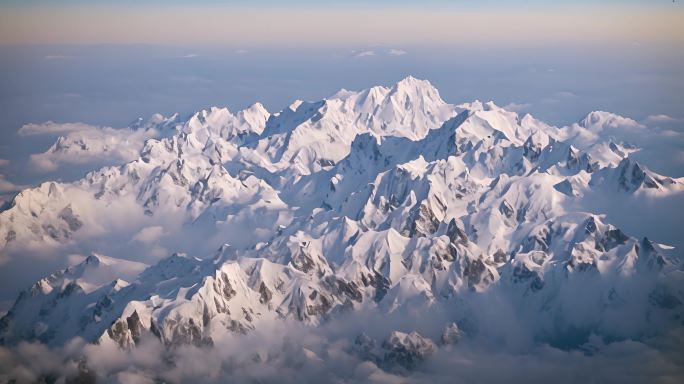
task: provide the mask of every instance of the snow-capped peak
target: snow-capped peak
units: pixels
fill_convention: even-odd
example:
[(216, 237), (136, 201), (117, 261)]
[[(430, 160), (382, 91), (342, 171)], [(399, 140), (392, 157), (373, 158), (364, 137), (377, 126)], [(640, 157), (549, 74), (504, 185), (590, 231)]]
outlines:
[(403, 91), (407, 93), (422, 94), (432, 94), (438, 97), (439, 92), (428, 80), (418, 79), (410, 75), (394, 84), (391, 88), (392, 91), (397, 92)]

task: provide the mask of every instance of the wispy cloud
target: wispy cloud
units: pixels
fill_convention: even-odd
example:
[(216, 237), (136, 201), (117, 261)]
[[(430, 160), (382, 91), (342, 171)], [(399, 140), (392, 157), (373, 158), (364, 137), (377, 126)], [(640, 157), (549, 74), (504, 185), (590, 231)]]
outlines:
[(44, 56), (44, 59), (47, 60), (63, 60), (72, 59), (73, 57), (74, 56), (62, 55), (57, 54), (55, 55), (48, 55)]
[(681, 121), (681, 119), (677, 119), (668, 115), (664, 114), (658, 114), (656, 115), (651, 115), (646, 118), (642, 122), (648, 125), (651, 124), (676, 123), (675, 122)]
[(406, 55), (408, 52), (402, 49), (391, 48), (386, 52), (390, 55), (399, 56)]
[(190, 54), (183, 55), (178, 57), (180, 58), (187, 59), (191, 58), (195, 58), (199, 57), (199, 55), (192, 53)]
[(351, 57), (356, 58), (360, 58), (376, 56), (402, 56), (408, 53), (406, 50), (395, 48), (384, 49), (376, 48), (368, 48), (366, 49), (355, 50), (351, 51)]
[(365, 57), (376, 56), (376, 55), (375, 51), (371, 50), (366, 50), (356, 53), (354, 53), (354, 57), (359, 58)]
[(517, 112), (529, 109), (530, 108), (532, 104), (530, 103), (520, 103), (512, 102), (502, 107), (505, 109), (511, 111)]

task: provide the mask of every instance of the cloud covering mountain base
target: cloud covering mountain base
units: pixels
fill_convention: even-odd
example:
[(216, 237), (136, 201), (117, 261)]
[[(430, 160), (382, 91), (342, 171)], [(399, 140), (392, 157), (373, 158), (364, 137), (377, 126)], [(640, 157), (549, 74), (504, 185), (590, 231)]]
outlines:
[(566, 350), (538, 344), (516, 349), (466, 342), (440, 348), (413, 370), (362, 358), (355, 350), (352, 336), (337, 328), (347, 328), (337, 323), (320, 328), (309, 328), (297, 323), (283, 322), (269, 329), (232, 337), (220, 341), (210, 348), (183, 346), (169, 350), (155, 339), (146, 340), (135, 349), (122, 350), (113, 346), (92, 345), (77, 339), (63, 347), (50, 348), (42, 344), (24, 342), (12, 347), (0, 347), (0, 380), (15, 379), (19, 382), (34, 382), (51, 379), (130, 383), (177, 382), (222, 382), (229, 381), (271, 383), (324, 382), (417, 383), (426, 381), (440, 383), (499, 382), (519, 383), (552, 381), (562, 383), (588, 382), (615, 383), (675, 383), (684, 379), (684, 361), (681, 350), (684, 334), (679, 330), (663, 336), (643, 341), (606, 342), (594, 337), (578, 349)]

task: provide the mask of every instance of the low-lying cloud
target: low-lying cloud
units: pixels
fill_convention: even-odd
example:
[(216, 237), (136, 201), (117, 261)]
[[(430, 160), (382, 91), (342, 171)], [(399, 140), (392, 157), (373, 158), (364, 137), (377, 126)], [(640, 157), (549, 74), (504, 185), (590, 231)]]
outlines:
[(53, 145), (44, 152), (30, 155), (30, 164), (34, 170), (44, 173), (57, 171), (62, 165), (82, 165), (87, 164), (100, 165), (123, 163), (136, 159), (146, 140), (159, 137), (161, 133), (158, 129), (152, 128), (144, 129), (100, 127), (82, 123), (61, 123), (48, 122), (41, 124), (28, 124), (21, 127), (17, 134), (21, 136), (59, 136)]
[(74, 123), (57, 123), (50, 121), (38, 124), (32, 123), (23, 125), (17, 132), (17, 135), (22, 136), (55, 135), (54, 136), (62, 135), (74, 132), (89, 131), (94, 131), (104, 129), (100, 127), (78, 122)]
[[(614, 383), (635, 382), (674, 383), (684, 379), (684, 363), (680, 347), (684, 340), (682, 328), (663, 336), (642, 341), (622, 341), (607, 343), (594, 336), (578, 350), (563, 350), (543, 344), (535, 344), (522, 350), (514, 350), (474, 343), (467, 339), (455, 345), (443, 346), (411, 370), (362, 358), (354, 349), (355, 328), (338, 321), (315, 328), (294, 322), (282, 321), (243, 335), (234, 334), (216, 341), (212, 347), (181, 346), (167, 349), (154, 338), (144, 339), (136, 348), (126, 351), (110, 344), (95, 345), (76, 338), (63, 347), (49, 348), (44, 345), (24, 342), (14, 347), (0, 347), (0, 381), (34, 382), (43, 379), (95, 379), (105, 382), (140, 383), (167, 382), (255, 382), (270, 383), (325, 382), (416, 383), (424, 382), (447, 383), (497, 383), (550, 382), (565, 383), (588, 382)], [(383, 327), (389, 330), (394, 324), (391, 316)]]

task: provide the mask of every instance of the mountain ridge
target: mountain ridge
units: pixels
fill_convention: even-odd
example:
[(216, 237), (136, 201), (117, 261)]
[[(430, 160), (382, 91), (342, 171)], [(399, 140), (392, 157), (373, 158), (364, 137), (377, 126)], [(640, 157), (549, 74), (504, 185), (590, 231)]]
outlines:
[[(629, 158), (634, 146), (601, 136), (602, 127), (640, 129), (634, 120), (596, 111), (572, 126), (558, 128), (488, 103), (447, 104), (429, 82), (408, 77), (391, 87), (375, 87), (359, 92), (344, 91), (316, 103), (299, 102), (273, 115), (258, 103), (233, 115), (228, 109), (212, 108), (195, 113), (185, 123), (154, 116), (147, 125), (176, 123), (173, 134), (147, 140), (133, 161), (93, 171), (74, 183), (47, 182), (16, 195), (10, 207), (0, 213), (1, 257), (13, 257), (27, 247), (82, 251), (93, 244), (118, 254), (113, 259), (95, 255), (38, 283), (21, 295), (0, 323), (0, 342), (10, 344), (31, 339), (58, 346), (79, 335), (90, 342), (133, 348), (149, 335), (169, 346), (187, 344), (206, 346), (227, 334), (245, 334), (274, 321), (293, 319), (314, 327), (333, 321), (341, 314), (374, 311), (393, 313), (408, 310), (447, 311), (452, 317), (441, 326), (447, 340), (472, 337), (480, 331), (472, 324), (478, 295), (500, 295), (515, 308), (521, 319), (530, 320), (535, 338), (552, 344), (570, 331), (626, 340), (673, 329), (684, 312), (684, 295), (678, 287), (683, 270), (668, 247), (622, 231), (598, 213), (582, 209), (586, 194), (667, 196), (684, 190), (683, 181), (659, 175)], [(440, 341), (409, 332), (394, 332), (385, 344), (387, 356), (410, 366), (430, 353)], [(113, 268), (128, 250), (149, 255), (141, 261), (151, 265), (128, 279), (89, 282), (72, 271)], [(613, 326), (626, 313), (636, 317), (628, 324)], [(573, 289), (584, 293), (586, 302), (576, 300)], [(634, 308), (648, 308), (634, 316)], [(360, 349), (370, 341), (360, 338)]]

